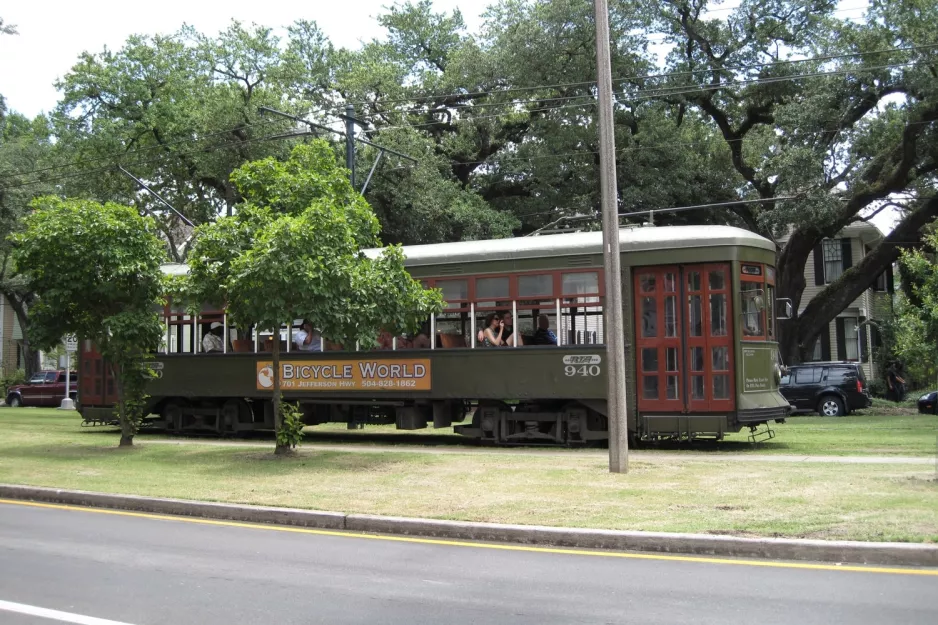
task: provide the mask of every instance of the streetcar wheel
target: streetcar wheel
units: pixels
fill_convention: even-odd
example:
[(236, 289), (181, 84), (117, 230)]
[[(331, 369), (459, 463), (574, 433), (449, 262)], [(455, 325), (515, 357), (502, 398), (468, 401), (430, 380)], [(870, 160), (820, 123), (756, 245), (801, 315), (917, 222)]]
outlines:
[(843, 402), (837, 397), (833, 396), (825, 396), (820, 400), (817, 411), (822, 416), (834, 417), (837, 416), (844, 416), (846, 413)]

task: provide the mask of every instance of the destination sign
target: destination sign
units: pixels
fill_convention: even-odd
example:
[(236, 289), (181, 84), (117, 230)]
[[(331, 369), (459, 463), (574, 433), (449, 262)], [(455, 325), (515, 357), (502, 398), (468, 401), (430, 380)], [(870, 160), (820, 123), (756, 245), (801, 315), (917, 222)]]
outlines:
[[(282, 391), (424, 391), (431, 390), (431, 361), (427, 359), (355, 359), (351, 360), (305, 361), (281, 360), (280, 365), (280, 386)], [(257, 390), (273, 390), (273, 362), (257, 362)]]

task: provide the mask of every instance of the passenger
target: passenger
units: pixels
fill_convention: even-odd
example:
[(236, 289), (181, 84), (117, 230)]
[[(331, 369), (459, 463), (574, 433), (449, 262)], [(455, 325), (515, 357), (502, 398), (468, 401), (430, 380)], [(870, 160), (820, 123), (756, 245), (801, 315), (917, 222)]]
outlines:
[(426, 322), (424, 322), (418, 331), (412, 342), (412, 347), (415, 349), (429, 349), (431, 346), (431, 342), (429, 336), (430, 332)]
[(535, 345), (557, 345), (558, 341), (556, 335), (549, 328), (549, 320), (546, 314), (542, 314), (538, 316), (538, 327), (533, 337), (532, 344)]
[[(504, 321), (504, 327), (505, 333), (503, 339), (503, 345), (513, 345), (514, 340), (517, 339), (519, 346), (523, 346), (523, 339), (520, 334), (513, 334), (512, 313), (508, 311), (499, 313), (495, 313), (498, 317)], [(484, 335), (483, 335), (485, 328), (478, 330), (477, 339), (480, 343), (484, 343)], [(516, 338), (509, 340), (512, 336)], [(488, 316), (485, 320), (488, 321)], [(486, 323), (486, 328), (488, 327)]]
[(211, 323), (209, 331), (205, 334), (202, 340), (202, 349), (204, 353), (220, 353), (224, 351), (224, 347), (223, 332), (224, 334), (223, 324), (218, 322)]
[(503, 338), (503, 333), (505, 329), (504, 324), (497, 313), (490, 313), (485, 320), (485, 327), (483, 331), (483, 337), (482, 344), (486, 347), (496, 347), (505, 345)]
[(504, 323), (505, 332), (504, 341), (506, 345), (514, 346), (516, 341), (518, 346), (523, 346), (523, 339), (520, 332), (514, 332), (513, 323), (513, 317), (511, 311), (506, 311), (501, 314), (501, 318)]
[(314, 330), (311, 323), (307, 320), (303, 320), (301, 328), (293, 334), (293, 341), (297, 350), (315, 352), (322, 351), (322, 339), (321, 334)]
[(388, 350), (388, 351), (393, 349), (393, 341), (394, 339), (391, 333), (383, 329), (378, 336), (378, 350)]

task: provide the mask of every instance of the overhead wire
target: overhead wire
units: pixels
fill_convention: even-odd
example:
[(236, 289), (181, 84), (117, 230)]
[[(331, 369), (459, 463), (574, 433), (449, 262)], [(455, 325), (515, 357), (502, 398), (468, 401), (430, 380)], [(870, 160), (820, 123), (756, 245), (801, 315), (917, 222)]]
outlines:
[[(834, 71), (761, 78), (720, 83), (707, 83), (695, 85), (677, 85), (639, 90), (640, 96), (621, 93), (614, 94), (621, 101), (629, 103), (734, 87), (783, 82), (815, 77), (842, 75), (903, 67), (913, 63), (908, 62), (870, 67), (859, 67)], [(239, 129), (277, 123), (272, 121), (263, 121), (209, 133), (203, 136), (180, 139), (164, 144), (96, 157), (64, 164), (50, 166), (17, 174), (21, 176), (29, 176), (48, 171), (59, 170), (94, 162), (124, 158), (144, 152), (164, 149), (172, 145), (201, 141), (208, 137), (231, 133)], [(590, 94), (583, 94), (566, 98), (554, 98), (523, 102), (508, 102), (500, 104), (520, 106), (530, 103), (540, 104), (571, 99), (591, 98), (588, 102), (555, 106), (544, 106), (532, 109), (520, 109), (506, 113), (472, 116), (471, 121), (504, 117), (521, 114), (527, 114), (596, 105)], [(765, 64), (753, 64), (750, 68), (761, 66), (813, 61), (820, 61), (864, 55), (880, 54), (938, 47), (938, 44), (924, 44), (908, 47), (853, 54), (833, 55)], [(441, 125), (440, 120), (422, 123), (394, 125), (377, 128), (378, 131), (434, 126)], [(258, 138), (227, 143), (210, 149), (204, 148), (176, 153), (184, 154), (207, 150), (221, 149), (259, 140), (270, 140), (265, 138)], [(654, 75), (658, 78), (698, 73), (701, 69), (688, 72), (677, 72)], [(49, 181), (38, 180), (0, 187), (4, 189), (15, 188)], [(76, 176), (107, 171), (113, 167), (101, 168), (76, 172)], [(130, 165), (145, 163), (153, 160), (125, 162)], [(172, 153), (159, 154), (159, 158), (172, 157)]]
[[(614, 83), (684, 76), (716, 71), (728, 71), (741, 72), (775, 66), (835, 60), (901, 52), (908, 52), (938, 48), (938, 42), (926, 44), (919, 44), (908, 46), (887, 48), (871, 51), (818, 56), (801, 59), (791, 59), (735, 66), (725, 66), (716, 70), (712, 67), (674, 72), (635, 75), (613, 78)], [(570, 87), (596, 85), (595, 80), (577, 82), (540, 85), (502, 89), (454, 92), (449, 93), (386, 99), (364, 100), (348, 103), (354, 106), (388, 104), (417, 102), (459, 97), (471, 97), (495, 95)]]
[[(677, 86), (638, 91), (643, 95), (633, 95), (622, 93), (612, 94), (622, 103), (632, 103), (668, 97), (698, 93), (702, 91), (716, 91), (732, 87), (760, 85), (791, 81), (809, 78), (843, 75), (903, 67), (913, 64), (911, 62), (871, 67), (778, 77), (729, 82), (715, 84), (711, 83), (691, 86)], [(592, 98), (586, 102), (556, 106), (543, 106), (532, 109), (520, 109), (506, 113), (473, 116), (465, 121), (473, 121), (505, 117), (522, 114), (545, 112), (596, 105), (596, 100), (585, 94), (577, 98)], [(378, 131), (438, 126), (445, 122), (437, 121), (403, 124), (380, 127)], [(525, 103), (514, 103), (519, 107)]]

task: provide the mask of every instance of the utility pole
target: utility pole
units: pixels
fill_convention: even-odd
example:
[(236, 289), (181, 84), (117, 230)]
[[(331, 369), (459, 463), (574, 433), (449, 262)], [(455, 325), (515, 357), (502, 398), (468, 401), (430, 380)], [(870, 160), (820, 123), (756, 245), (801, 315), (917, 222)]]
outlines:
[(600, 173), (606, 298), (604, 307), (607, 369), (607, 412), (609, 428), (609, 470), (614, 473), (628, 473), (628, 436), (625, 371), (625, 354), (622, 301), (615, 150), (608, 8), (607, 0), (594, 0), (596, 32), (599, 136), (600, 142)]
[(348, 103), (345, 110), (346, 138), (346, 165), (350, 172), (350, 179), (353, 190), (356, 186), (355, 173), (355, 150), (354, 139), (355, 131), (354, 106)]

